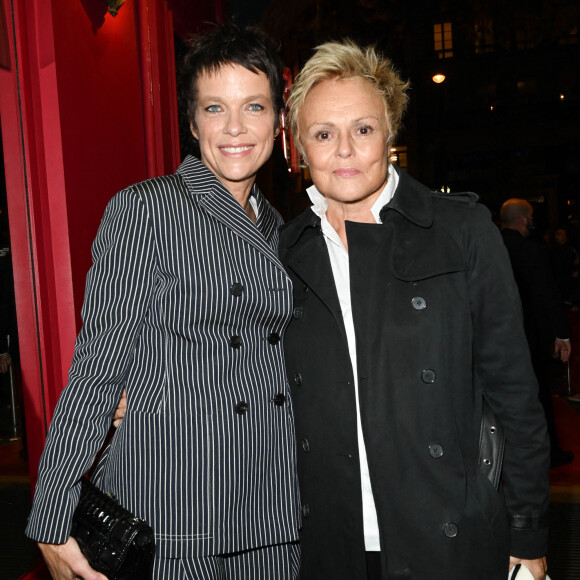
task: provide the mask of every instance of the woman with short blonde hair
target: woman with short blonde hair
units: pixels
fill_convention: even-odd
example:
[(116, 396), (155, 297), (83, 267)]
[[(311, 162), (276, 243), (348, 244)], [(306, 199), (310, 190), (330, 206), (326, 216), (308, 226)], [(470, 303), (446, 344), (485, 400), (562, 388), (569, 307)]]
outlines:
[[(284, 348), (299, 443), (297, 461), (302, 509), (300, 580), (384, 580), (396, 578), (419, 580), (505, 580), (509, 568), (521, 563), (531, 570), (535, 580), (545, 580), (546, 566), (549, 450), (543, 412), (523, 330), (518, 291), (499, 231), (474, 193), (440, 194), (421, 184), (389, 161), (390, 147), (400, 127), (407, 100), (408, 83), (402, 81), (389, 61), (374, 50), (346, 42), (322, 44), (298, 76), (290, 101), (291, 127), (314, 182), (307, 192), (313, 205), (280, 230), (279, 257), (293, 283), (293, 316), (285, 333)], [(502, 466), (496, 455), (479, 454), (483, 401), (488, 401), (505, 433), (504, 487), (490, 475), (492, 465)]]
[(401, 126), (402, 119), (407, 107), (408, 99), (407, 91), (411, 83), (402, 80), (391, 61), (381, 55), (372, 45), (363, 49), (348, 39), (342, 42), (329, 42), (321, 45), (315, 49), (315, 53), (308, 61), (296, 78), (288, 104), (291, 131), (298, 148), (303, 152), (298, 123), (298, 116), (306, 98), (312, 88), (322, 81), (333, 78), (363, 78), (369, 81), (384, 100), (389, 130), (389, 146), (393, 143)]

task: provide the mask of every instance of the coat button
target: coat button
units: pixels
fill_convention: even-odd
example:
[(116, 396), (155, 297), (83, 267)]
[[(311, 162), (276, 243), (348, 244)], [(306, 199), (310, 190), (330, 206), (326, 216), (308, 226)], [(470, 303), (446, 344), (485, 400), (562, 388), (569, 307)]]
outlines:
[(245, 415), (248, 409), (248, 405), (245, 401), (241, 401), (236, 404), (236, 412), (240, 415)]
[(303, 380), (302, 375), (298, 372), (296, 372), (293, 377), (294, 383), (296, 386), (300, 386), (303, 384)]
[(308, 518), (309, 516), (310, 511), (309, 506), (308, 504), (303, 504), (302, 507), (302, 514), (304, 518)]
[(451, 538), (456, 537), (458, 534), (458, 526), (454, 523), (446, 523), (443, 527), (443, 531), (446, 537)]
[(272, 345), (274, 345), (278, 343), (280, 339), (280, 337), (278, 333), (270, 333), (268, 337), (268, 342)]
[(235, 335), (230, 338), (230, 343), (231, 347), (237, 349), (238, 347), (239, 349), (242, 344), (242, 339), (239, 335)]
[(299, 319), (302, 318), (303, 314), (303, 308), (300, 306), (296, 307), (295, 307), (293, 311), (293, 316), (295, 319)]
[(301, 442), (302, 447), (305, 453), (306, 451), (306, 453), (310, 452), (310, 447), (308, 439), (304, 438)]
[(431, 444), (429, 447), (429, 451), (430, 455), (434, 458), (439, 458), (443, 456), (443, 449), (441, 445), (437, 444)]
[(281, 393), (278, 393), (273, 397), (272, 402), (273, 402), (278, 406), (282, 406), (284, 403), (286, 399), (285, 395)]
[(426, 302), (424, 298), (420, 297), (413, 297), (411, 301), (412, 303), (413, 308), (417, 310), (422, 310), (426, 308)]
[(231, 294), (234, 296), (238, 297), (242, 295), (244, 290), (244, 288), (242, 284), (237, 282), (231, 285), (230, 290)]
[(424, 383), (429, 384), (434, 383), (436, 379), (436, 374), (434, 370), (430, 369), (426, 369), (422, 371), (421, 375), (421, 379)]

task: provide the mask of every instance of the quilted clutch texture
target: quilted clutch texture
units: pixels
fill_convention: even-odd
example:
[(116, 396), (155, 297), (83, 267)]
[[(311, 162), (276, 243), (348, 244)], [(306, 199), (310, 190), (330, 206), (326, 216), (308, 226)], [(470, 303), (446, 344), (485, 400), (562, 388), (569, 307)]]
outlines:
[(109, 580), (144, 580), (151, 579), (155, 552), (155, 542), (152, 528), (142, 519), (137, 517), (120, 505), (114, 496), (105, 493), (84, 477), (81, 481), (81, 492), (79, 502), (74, 514), (71, 534), (76, 540), (82, 552), (93, 568), (107, 576)]

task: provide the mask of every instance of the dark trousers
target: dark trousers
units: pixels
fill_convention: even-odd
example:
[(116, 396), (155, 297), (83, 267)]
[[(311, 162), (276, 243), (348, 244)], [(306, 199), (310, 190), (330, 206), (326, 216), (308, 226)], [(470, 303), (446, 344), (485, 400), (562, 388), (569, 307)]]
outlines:
[(381, 552), (366, 552), (367, 574), (367, 580), (381, 580)]
[(299, 579), (300, 549), (298, 542), (253, 549), (233, 554), (184, 558), (155, 558), (153, 580), (253, 580), (257, 579), (294, 580)]

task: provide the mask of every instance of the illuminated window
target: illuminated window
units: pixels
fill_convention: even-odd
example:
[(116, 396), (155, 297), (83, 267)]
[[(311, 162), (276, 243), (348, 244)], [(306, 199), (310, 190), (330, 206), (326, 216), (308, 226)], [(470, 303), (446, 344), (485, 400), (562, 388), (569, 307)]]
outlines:
[(579, 31), (578, 26), (574, 24), (569, 29), (567, 33), (566, 33), (558, 40), (559, 44), (564, 45), (578, 44)]
[(439, 59), (441, 59), (453, 57), (452, 25), (449, 21), (444, 23), (440, 23), (434, 24), (434, 49)]
[(493, 21), (489, 20), (485, 20), (475, 25), (475, 52), (479, 54), (489, 52), (493, 52), (494, 48)]
[[(280, 130), (281, 130), (281, 137), (284, 156), (287, 162), (289, 172), (296, 173), (300, 173), (300, 156), (294, 142), (292, 134), (287, 125), (287, 120), (285, 112), (284, 110), (282, 114)], [(284, 94), (283, 96), (285, 105), (286, 104), (291, 91), (293, 80), (293, 76), (291, 70), (287, 67), (285, 67), (283, 73), (285, 84)]]
[(534, 48), (538, 44), (537, 33), (534, 24), (534, 20), (530, 17), (521, 17), (517, 19), (515, 37), (516, 35), (516, 45), (517, 49), (522, 50)]
[(398, 147), (392, 147), (390, 151), (389, 161), (394, 165), (398, 165), (402, 169), (407, 169), (407, 147), (403, 146)]
[(537, 79), (530, 79), (526, 80), (517, 80), (517, 89), (518, 103), (522, 105), (535, 102), (537, 98)]

